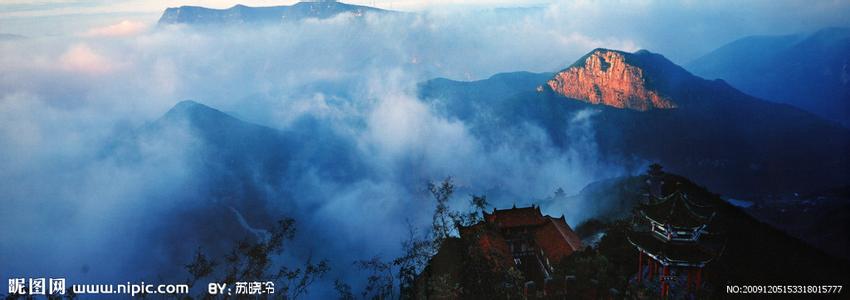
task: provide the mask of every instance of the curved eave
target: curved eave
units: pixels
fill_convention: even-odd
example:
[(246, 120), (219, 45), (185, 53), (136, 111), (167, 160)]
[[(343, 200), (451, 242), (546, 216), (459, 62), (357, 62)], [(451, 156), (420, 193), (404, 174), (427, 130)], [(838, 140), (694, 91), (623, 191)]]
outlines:
[(672, 258), (662, 253), (659, 253), (648, 248), (633, 240), (632, 236), (627, 236), (627, 240), (639, 251), (645, 254), (649, 257), (657, 261), (663, 265), (667, 266), (680, 267), (697, 267), (701, 268), (713, 260), (713, 257), (709, 257), (705, 259), (691, 260), (684, 260)]
[[(681, 229), (689, 230), (693, 231), (698, 230), (704, 227), (707, 227), (707, 223), (700, 223), (699, 225), (693, 226), (678, 226), (674, 224), (671, 224), (671, 226), (674, 230)], [(653, 218), (649, 215), (644, 212), (645, 211), (640, 211), (640, 214), (644, 217), (651, 222), (661, 224), (667, 224), (667, 222), (665, 221), (660, 221)]]

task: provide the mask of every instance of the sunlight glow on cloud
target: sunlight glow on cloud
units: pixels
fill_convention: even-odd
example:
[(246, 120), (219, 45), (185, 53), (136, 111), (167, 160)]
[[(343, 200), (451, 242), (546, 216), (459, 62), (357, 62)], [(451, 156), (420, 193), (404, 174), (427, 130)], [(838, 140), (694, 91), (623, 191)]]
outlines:
[(141, 22), (126, 20), (119, 23), (101, 27), (92, 28), (83, 33), (82, 35), (88, 37), (120, 37), (133, 36), (142, 33), (148, 28), (147, 24)]
[(60, 64), (62, 68), (68, 71), (90, 74), (102, 74), (111, 72), (115, 69), (115, 65), (103, 56), (95, 52), (92, 48), (85, 44), (78, 44), (73, 46), (60, 57)]

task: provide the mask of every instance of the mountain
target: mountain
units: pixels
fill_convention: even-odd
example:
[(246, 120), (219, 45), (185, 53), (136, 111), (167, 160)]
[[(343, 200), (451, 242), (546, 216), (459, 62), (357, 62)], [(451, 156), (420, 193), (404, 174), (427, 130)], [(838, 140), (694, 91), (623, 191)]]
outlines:
[[(221, 111), (193, 101), (187, 100), (177, 104), (158, 120), (142, 129), (136, 136), (158, 138), (166, 135), (167, 130), (184, 129), (196, 141), (198, 152), (195, 157), (200, 169), (205, 171), (207, 177), (224, 176), (228, 179), (243, 181), (229, 186), (240, 186), (243, 191), (249, 191), (246, 186), (271, 184), (283, 178), (296, 178), (308, 170), (326, 178), (343, 182), (353, 181), (368, 176), (355, 158), (354, 146), (352, 141), (335, 133), (329, 126), (309, 117), (300, 118), (287, 130), (275, 129), (243, 121)], [(249, 194), (246, 198), (260, 198), (259, 195)], [(226, 195), (231, 198), (242, 198), (242, 196)], [(269, 187), (260, 186), (261, 190)]]
[(850, 241), (845, 237), (850, 236), (850, 224), (846, 221), (850, 216), (850, 186), (845, 186), (837, 189), (807, 193), (801, 193), (782, 195), (761, 199), (752, 199), (741, 209), (754, 217), (810, 244), (817, 247), (834, 256), (850, 260)]
[(194, 6), (184, 6), (166, 9), (158, 22), (159, 25), (170, 24), (209, 25), (255, 23), (273, 23), (292, 22), (310, 18), (324, 19), (333, 17), (340, 14), (347, 13), (360, 17), (370, 13), (387, 13), (391, 11), (365, 6), (354, 5), (333, 1), (317, 1), (315, 2), (300, 2), (290, 6), (252, 7), (237, 5), (227, 9), (216, 9)]
[(197, 173), (193, 178), (193, 193), (185, 196), (204, 198), (208, 201), (246, 211), (251, 216), (245, 218), (261, 220), (267, 219), (257, 207), (263, 207), (268, 190), (267, 183), (274, 182), (284, 175), (291, 167), (291, 162), (299, 150), (291, 145), (297, 145), (297, 141), (287, 132), (245, 122), (216, 109), (193, 101), (188, 100), (179, 102), (160, 118), (119, 138), (117, 143), (105, 151), (105, 156), (119, 158), (126, 163), (135, 163), (143, 160), (148, 153), (144, 153), (145, 145), (153, 141), (165, 141), (173, 145), (176, 153), (182, 153), (187, 169)]
[[(162, 211), (150, 209), (139, 214), (154, 215), (165, 224), (149, 229), (165, 243), (150, 244), (151, 252), (168, 253), (167, 257), (183, 259), (187, 253), (191, 253), (200, 245), (211, 255), (222, 254), (232, 246), (232, 241), (247, 238), (259, 228), (271, 228), (282, 215), (289, 215), (303, 224), (309, 224), (312, 220), (304, 220), (298, 211), (312, 211), (312, 208), (300, 208), (295, 198), (303, 195), (296, 188), (307, 174), (342, 184), (370, 178), (370, 173), (356, 157), (355, 145), (350, 138), (338, 135), (327, 125), (307, 117), (295, 121), (290, 129), (280, 130), (245, 122), (219, 110), (193, 101), (181, 101), (158, 119), (142, 127), (117, 137), (115, 143), (102, 151), (102, 158), (130, 169), (147, 166), (156, 161), (164, 160), (187, 175), (176, 183), (182, 186), (163, 200), (151, 199), (165, 203), (175, 203), (178, 208)], [(142, 181), (156, 186), (160, 180), (172, 180), (166, 174), (161, 178), (146, 178)], [(182, 274), (182, 260), (175, 264), (174, 274)]]
[[(183, 257), (201, 245), (209, 253), (217, 255), (228, 251), (228, 238), (250, 238), (249, 231), (242, 224), (246, 223), (257, 228), (270, 228), (276, 219), (268, 198), (278, 192), (276, 186), (267, 184), (275, 181), (289, 170), (294, 152), (285, 147), (293, 143), (285, 133), (269, 128), (244, 122), (215, 109), (193, 101), (181, 101), (157, 120), (116, 137), (114, 143), (102, 151), (102, 160), (115, 162), (122, 169), (142, 168), (158, 161), (167, 161), (169, 167), (177, 168), (186, 173), (183, 179), (175, 180), (182, 187), (162, 196), (165, 199), (150, 199), (151, 202), (174, 203), (176, 209), (160, 210), (142, 206), (137, 213), (159, 220), (156, 227), (143, 227), (158, 239), (147, 246), (151, 253), (161, 253), (165, 259), (157, 265), (164, 274), (182, 274)], [(157, 187), (158, 181), (175, 179), (165, 171), (162, 176), (142, 179), (143, 188), (150, 182), (151, 188)]]
[[(635, 161), (658, 161), (670, 170), (692, 178), (723, 194), (744, 197), (782, 192), (796, 192), (841, 186), (850, 182), (850, 157), (850, 130), (791, 106), (761, 100), (741, 92), (721, 80), (705, 80), (694, 75), (660, 55), (645, 51), (631, 53), (597, 48), (568, 68), (547, 79), (541, 79), (540, 74), (514, 73), (516, 84), (505, 83), (502, 75), (476, 82), (459, 82), (442, 79), (422, 83), (419, 89), (420, 97), (439, 104), (439, 111), (448, 117), (462, 119), (483, 139), (503, 140), (505, 132), (524, 124), (534, 124), (545, 130), (553, 144), (567, 151), (588, 142), (594, 143), (601, 160), (627, 166)], [(573, 122), (579, 111), (593, 111), (590, 141), (569, 136), (572, 129), (581, 129), (584, 125)], [(648, 95), (656, 95), (674, 105), (659, 110)], [(486, 97), (469, 97), (481, 91), (504, 91), (498, 95), (490, 94)], [(607, 72), (617, 69), (632, 70), (618, 77)], [(470, 107), (479, 110), (473, 114), (469, 113)], [(586, 89), (595, 85), (600, 88)]]
[(513, 72), (496, 74), (485, 80), (466, 82), (455, 81), (447, 78), (436, 78), (423, 83), (420, 88), (424, 99), (438, 99), (443, 104), (436, 107), (444, 114), (455, 116), (465, 120), (475, 119), (483, 116), (481, 112), (491, 111), (490, 102), (508, 97), (520, 92), (534, 90), (536, 86), (552, 77), (554, 73)]
[[(637, 55), (618, 51), (594, 51), (583, 57), (570, 67), (556, 74), (547, 84), (553, 91), (563, 96), (585, 101), (592, 104), (602, 104), (619, 108), (625, 108), (643, 111), (650, 109), (666, 109), (675, 108), (676, 104), (667, 96), (660, 94), (658, 90), (653, 88), (655, 77), (646, 77), (643, 70), (655, 66), (652, 62), (636, 59)], [(663, 59), (655, 63), (664, 63)]]
[(813, 33), (781, 36), (753, 36), (740, 39), (723, 46), (689, 63), (687, 69), (705, 78), (721, 78), (742, 91), (763, 99), (792, 105), (812, 112), (823, 117), (839, 122), (845, 126), (850, 126), (850, 28), (826, 28)]
[[(850, 278), (845, 271), (850, 263), (846, 260), (830, 255), (753, 217), (740, 208), (729, 204), (714, 193), (685, 177), (670, 173), (663, 173), (663, 180), (666, 184), (662, 189), (664, 194), (679, 191), (716, 208), (716, 215), (709, 227), (721, 233), (724, 241), (724, 250), (706, 266), (706, 279), (709, 284), (719, 289), (715, 293), (724, 293), (723, 288), (725, 284), (744, 281), (754, 284), (777, 282), (793, 282), (811, 280), (820, 280), (840, 282), (849, 282)], [(615, 212), (610, 210), (603, 211), (601, 222), (586, 222), (597, 227), (599, 223), (613, 224), (596, 249), (625, 271), (625, 276), (634, 276), (637, 262), (637, 251), (618, 231), (624, 229), (616, 220), (624, 220), (626, 225), (631, 223), (631, 208), (637, 206), (646, 196), (648, 176), (642, 175), (605, 180), (588, 185), (574, 201), (597, 204), (604, 207), (615, 207), (620, 209), (613, 215), (606, 215), (605, 212)], [(583, 232), (586, 225), (578, 225), (577, 232)], [(704, 298), (715, 298), (704, 294)]]
[[(834, 257), (760, 221), (724, 201), (717, 195), (682, 176), (663, 172), (658, 175), (662, 183), (657, 190), (664, 195), (681, 193), (703, 205), (713, 213), (706, 230), (700, 238), (703, 242), (710, 239), (716, 250), (702, 270), (701, 277), (704, 284), (697, 292), (695, 299), (724, 299), (726, 285), (742, 282), (756, 285), (780, 282), (823, 281), (838, 285), (850, 282), (847, 272), (850, 262)], [(549, 295), (555, 294), (568, 299), (597, 299), (601, 298), (648, 299), (660, 298), (657, 282), (637, 291), (634, 278), (638, 268), (639, 252), (629, 239), (633, 225), (632, 220), (635, 212), (648, 197), (650, 175), (640, 175), (608, 179), (593, 183), (584, 188), (579, 195), (565, 199), (553, 199), (543, 204), (548, 212), (567, 212), (571, 209), (584, 210), (596, 206), (602, 209), (586, 211), (592, 218), (578, 225), (575, 232), (587, 241), (597, 240), (584, 248), (557, 259), (548, 257), (545, 261), (552, 267), (551, 281), (547, 282), (546, 290)], [(481, 224), (463, 228), (460, 238), (446, 238), (418, 276), (414, 290), (427, 290), (429, 279), (438, 278), (448, 286), (457, 287), (461, 298), (477, 295), (488, 295), (483, 298), (505, 298), (512, 291), (495, 289), (510, 273), (508, 267), (515, 267), (526, 275), (533, 269), (519, 259), (513, 261), (501, 235), (483, 228)], [(674, 274), (674, 288), (670, 299), (692, 299), (686, 293), (683, 273)], [(499, 213), (510, 213), (524, 217), (511, 220), (516, 223), (535, 218), (526, 209), (496, 209), (492, 215), (485, 215), (485, 219)], [(571, 277), (565, 283), (557, 283), (559, 278)], [(523, 281), (534, 278), (527, 275)], [(688, 260), (688, 255), (678, 254)], [(552, 253), (544, 250), (539, 253)]]

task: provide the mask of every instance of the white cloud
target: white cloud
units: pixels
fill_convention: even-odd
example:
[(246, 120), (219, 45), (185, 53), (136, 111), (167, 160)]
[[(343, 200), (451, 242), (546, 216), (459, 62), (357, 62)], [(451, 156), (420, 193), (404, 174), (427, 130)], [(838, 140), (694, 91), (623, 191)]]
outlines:
[(117, 66), (115, 63), (98, 53), (89, 46), (85, 44), (77, 44), (70, 47), (59, 59), (62, 68), (67, 71), (95, 75), (108, 73), (114, 70)]
[(137, 35), (148, 29), (148, 25), (142, 22), (125, 20), (118, 23), (101, 27), (92, 28), (83, 33), (82, 36), (89, 37), (124, 37)]
[[(529, 199), (549, 195), (557, 186), (574, 193), (590, 180), (615, 175), (620, 170), (596, 159), (591, 110), (574, 115), (563, 134), (578, 146), (563, 150), (553, 146), (546, 131), (526, 123), (507, 130), (500, 144), (479, 140), (465, 122), (446, 118), (416, 96), (416, 83), (439, 76), (457, 79), (480, 79), (504, 71), (557, 71), (596, 46), (629, 50), (644, 47), (667, 54), (665, 49), (679, 49), (693, 43), (696, 31), (680, 14), (681, 8), (666, 8), (656, 2), (628, 3), (602, 1), (568, 3), (529, 13), (512, 14), (490, 11), (431, 11), (415, 16), (370, 17), (358, 22), (344, 16), (332, 19), (261, 27), (194, 28), (170, 27), (145, 30), (144, 23), (122, 17), (109, 25), (84, 30), (82, 36), (50, 37), (0, 43), (0, 157), (11, 158), (0, 162), (0, 199), (15, 199), (17, 205), (29, 201), (65, 208), (77, 201), (111, 219), (143, 206), (169, 204), (163, 210), (175, 208), (162, 191), (178, 190), (192, 175), (184, 164), (193, 138), (182, 131), (143, 143), (141, 167), (93, 160), (116, 132), (124, 132), (156, 119), (180, 100), (193, 99), (250, 120), (286, 130), (307, 130), (325, 126), (313, 139), (354, 144), (353, 151), (333, 155), (351, 155), (371, 172), (364, 181), (350, 182), (324, 177), (318, 166), (286, 183), (298, 193), (293, 201), (303, 208), (317, 208), (314, 238), (320, 239), (323, 220), (347, 231), (346, 240), (328, 239), (327, 251), (360, 247), (373, 230), (382, 230), (380, 245), (369, 249), (391, 254), (401, 233), (391, 228), (403, 228), (404, 218), (430, 207), (417, 192), (424, 180), (453, 175), (469, 189), (495, 187)], [(99, 243), (86, 246), (110, 250), (109, 222), (69, 228)], [(49, 228), (43, 212), (3, 210), (0, 215), (17, 217), (38, 228)], [(731, 26), (710, 40), (715, 41), (746, 34), (748, 26)], [(703, 46), (677, 52), (682, 57), (695, 55)], [(708, 28), (719, 21), (706, 17), (699, 23)], [(2, 231), (0, 238), (18, 238), (21, 234)], [(316, 119), (306, 129), (298, 122), (304, 118)], [(84, 215), (93, 222), (101, 222), (100, 215)], [(134, 1), (118, 10), (133, 10)], [(734, 17), (719, 19), (735, 25)], [(143, 239), (146, 232), (127, 238)], [(168, 6), (190, 3), (168, 1)], [(54, 234), (51, 238), (61, 241), (64, 236)], [(0, 256), (4, 264), (11, 256)]]

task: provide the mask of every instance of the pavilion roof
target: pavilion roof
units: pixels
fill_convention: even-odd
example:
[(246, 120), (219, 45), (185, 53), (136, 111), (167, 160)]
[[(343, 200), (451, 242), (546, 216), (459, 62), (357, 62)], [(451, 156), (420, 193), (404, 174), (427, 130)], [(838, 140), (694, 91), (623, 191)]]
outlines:
[(628, 237), (629, 242), (633, 245), (640, 251), (665, 264), (676, 266), (702, 266), (716, 257), (722, 247), (722, 243), (715, 242), (711, 241), (698, 243), (675, 243), (665, 242), (652, 235), (650, 232), (631, 232)]
[(674, 227), (680, 227), (695, 228), (710, 223), (714, 215), (714, 209), (710, 206), (692, 200), (688, 198), (687, 194), (680, 192), (676, 192), (665, 197), (657, 199), (654, 203), (645, 204), (640, 207), (641, 213), (645, 216), (657, 222), (670, 225)]

